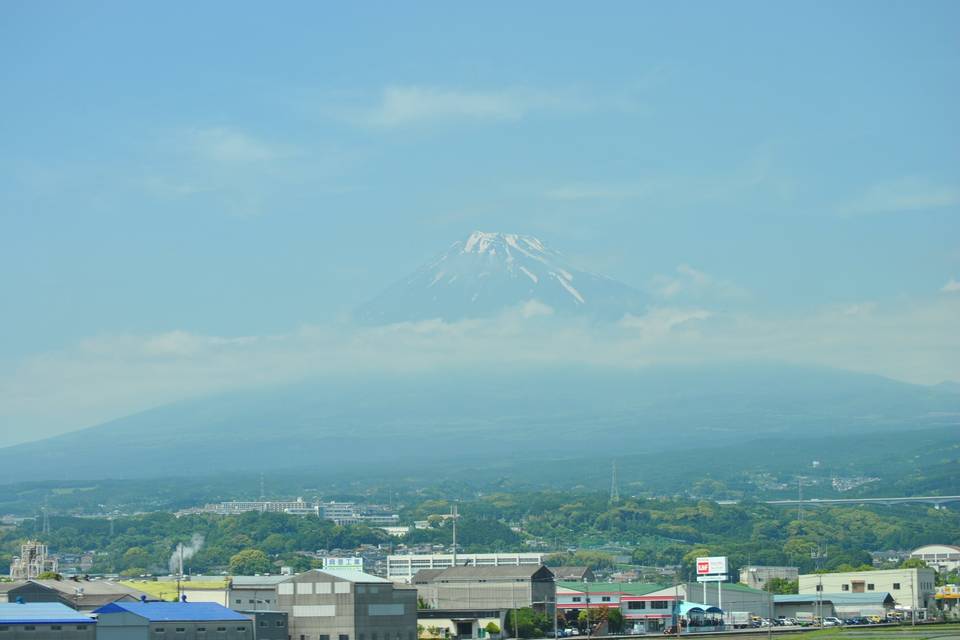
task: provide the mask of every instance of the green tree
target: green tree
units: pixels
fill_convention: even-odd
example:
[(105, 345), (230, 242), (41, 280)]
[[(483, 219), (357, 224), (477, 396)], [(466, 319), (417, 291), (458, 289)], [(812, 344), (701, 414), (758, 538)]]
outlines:
[(253, 575), (259, 573), (269, 573), (272, 567), (270, 560), (264, 552), (258, 549), (244, 549), (230, 558), (229, 565), (229, 570), (232, 575)]
[(135, 567), (142, 568), (150, 566), (153, 564), (150, 554), (145, 548), (135, 546), (128, 549), (123, 555), (122, 560), (122, 564), (124, 568), (130, 568)]
[(536, 612), (531, 607), (525, 607), (512, 610), (508, 613), (505, 630), (513, 637), (526, 638), (543, 637), (547, 629), (552, 627), (548, 623), (548, 619), (546, 615)]
[(62, 575), (56, 572), (52, 571), (44, 571), (38, 575), (38, 579), (45, 580), (58, 580), (56, 581), (62, 580)]
[(799, 593), (799, 580), (791, 580), (784, 578), (771, 578), (764, 586), (764, 590), (774, 594), (795, 594)]
[(623, 631), (624, 623), (624, 618), (620, 609), (610, 609), (607, 613), (607, 619), (608, 631), (611, 633), (620, 633)]
[(492, 636), (499, 634), (501, 630), (498, 624), (494, 621), (490, 621), (485, 627), (487, 633)]
[(926, 568), (927, 566), (926, 562), (918, 558), (907, 558), (901, 563), (900, 568), (906, 569), (915, 568)]

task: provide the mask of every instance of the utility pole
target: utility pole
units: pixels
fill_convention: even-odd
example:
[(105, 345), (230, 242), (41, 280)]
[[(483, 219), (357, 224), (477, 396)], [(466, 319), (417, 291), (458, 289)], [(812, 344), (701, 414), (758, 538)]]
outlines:
[(772, 631), (774, 615), (773, 595), (772, 592), (768, 591), (768, 615), (767, 636), (768, 640), (771, 640), (772, 636)]
[(798, 519), (801, 523), (803, 521), (802, 500), (802, 477), (798, 477)]
[(452, 529), (452, 535), (453, 553), (452, 562), (453, 566), (457, 566), (457, 528), (458, 510), (457, 505), (455, 502), (451, 508), (452, 522), (453, 520)]
[(823, 585), (822, 581), (821, 560), (827, 557), (827, 551), (818, 544), (816, 551), (811, 552), (811, 557), (815, 560), (818, 577), (817, 598), (817, 609), (819, 621), (819, 626), (823, 628), (822, 603)]
[(679, 639), (681, 631), (680, 616), (679, 586), (678, 581), (678, 577), (675, 573), (674, 579), (675, 587), (674, 612), (674, 625), (676, 637)]

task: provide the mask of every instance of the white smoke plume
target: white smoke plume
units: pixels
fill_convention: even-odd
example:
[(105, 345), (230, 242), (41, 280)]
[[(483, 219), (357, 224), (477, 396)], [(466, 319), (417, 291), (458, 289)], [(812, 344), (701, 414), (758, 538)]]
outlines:
[(181, 573), (181, 560), (184, 564), (197, 553), (203, 546), (205, 539), (202, 534), (196, 533), (192, 536), (190, 543), (186, 545), (179, 543), (174, 550), (168, 562), (169, 571), (172, 575)]

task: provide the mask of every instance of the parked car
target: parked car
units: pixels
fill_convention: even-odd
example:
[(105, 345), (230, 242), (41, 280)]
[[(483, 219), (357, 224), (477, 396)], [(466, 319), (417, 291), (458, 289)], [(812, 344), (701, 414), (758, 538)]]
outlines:
[(836, 617), (831, 616), (823, 617), (823, 626), (841, 626), (844, 624), (843, 621)]

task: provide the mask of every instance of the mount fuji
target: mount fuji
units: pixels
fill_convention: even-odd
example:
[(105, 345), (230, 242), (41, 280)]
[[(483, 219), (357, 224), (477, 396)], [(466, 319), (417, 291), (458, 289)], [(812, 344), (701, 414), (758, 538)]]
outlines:
[(623, 283), (575, 267), (560, 253), (533, 236), (508, 233), (474, 231), (466, 240), (454, 242), (447, 251), (398, 282), (357, 310), (357, 319), (368, 324), (382, 324), (439, 318), (448, 321), (494, 315), (508, 309), (535, 300), (559, 315), (580, 315), (617, 321), (627, 312), (643, 310), (645, 299), (640, 292)]

